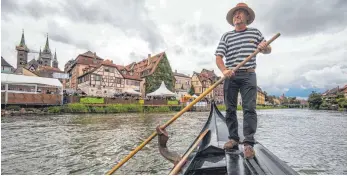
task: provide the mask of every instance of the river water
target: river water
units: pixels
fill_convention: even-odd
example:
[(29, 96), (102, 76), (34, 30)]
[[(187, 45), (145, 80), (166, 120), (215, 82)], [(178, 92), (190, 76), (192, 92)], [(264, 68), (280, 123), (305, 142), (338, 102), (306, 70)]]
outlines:
[[(152, 133), (156, 125), (166, 123), (175, 113), (163, 114), (149, 114), (143, 115), (135, 114), (97, 114), (40, 116), (1, 117), (1, 174), (58, 174), (62, 175), (71, 174), (77, 175), (82, 174), (92, 175), (104, 174), (122, 159)], [(281, 109), (279, 110), (258, 110), (258, 128), (256, 139), (300, 174), (347, 174), (347, 112), (315, 111), (299, 109)], [(164, 159), (159, 153), (157, 146), (157, 139), (156, 137), (114, 174), (168, 174), (173, 165)], [(170, 137), (168, 146), (182, 155), (201, 129), (208, 116), (208, 112), (187, 112), (167, 128)], [(239, 120), (242, 121), (242, 112), (238, 111)]]

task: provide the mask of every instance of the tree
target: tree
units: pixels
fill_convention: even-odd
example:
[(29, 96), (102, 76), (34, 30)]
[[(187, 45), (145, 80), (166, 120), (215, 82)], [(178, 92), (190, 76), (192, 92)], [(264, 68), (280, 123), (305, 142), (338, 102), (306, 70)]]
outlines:
[(191, 87), (188, 93), (191, 95), (194, 95), (195, 93), (194, 86), (192, 84)]
[(265, 101), (269, 101), (269, 98), (266, 91), (264, 91)]
[(315, 109), (319, 109), (320, 106), (323, 102), (322, 95), (318, 93), (314, 92), (316, 91), (311, 91), (313, 92), (309, 95), (308, 101), (309, 105), (309, 108)]

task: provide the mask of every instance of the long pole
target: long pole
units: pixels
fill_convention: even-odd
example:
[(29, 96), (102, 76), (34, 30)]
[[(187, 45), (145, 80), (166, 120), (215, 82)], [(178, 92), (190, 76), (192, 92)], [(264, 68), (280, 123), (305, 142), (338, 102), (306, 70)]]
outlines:
[[(217, 86), (225, 80), (227, 78), (224, 76), (216, 82), (210, 87), (206, 90), (191, 103), (180, 111), (173, 117), (167, 122), (163, 125), (160, 128), (164, 129), (172, 123), (184, 113), (188, 110), (192, 108), (192, 106), (196, 104), (198, 102), (214, 89)], [(113, 173), (132, 157), (148, 143), (157, 135), (157, 132), (155, 131), (143, 142), (131, 152), (122, 160), (109, 171), (105, 174), (110, 175)], [(233, 71), (235, 72), (247, 62), (250, 60), (260, 52), (259, 48), (256, 51), (249, 56), (243, 61), (234, 68)], [(269, 41), (266, 42), (266, 46), (273, 42), (276, 39), (280, 36), (280, 33), (277, 33), (276, 35), (272, 37)]]
[(201, 134), (193, 145), (189, 150), (182, 158), (176, 166), (175, 164), (175, 166), (169, 174), (170, 175), (175, 175), (180, 171), (182, 167), (185, 163), (187, 160), (187, 159), (189, 156), (197, 146), (203, 139), (209, 131), (209, 129), (206, 130), (202, 133)]

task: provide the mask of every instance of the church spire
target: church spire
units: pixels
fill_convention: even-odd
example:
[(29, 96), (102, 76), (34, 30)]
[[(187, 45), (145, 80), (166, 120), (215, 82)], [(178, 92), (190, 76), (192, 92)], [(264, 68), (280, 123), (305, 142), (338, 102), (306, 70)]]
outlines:
[(19, 46), (24, 47), (26, 47), (24, 33), (24, 29), (22, 29), (22, 33), (21, 40)]
[(48, 53), (50, 53), (51, 52), (49, 46), (48, 34), (47, 32), (46, 42), (43, 52)]
[(58, 62), (57, 57), (56, 50), (55, 48), (54, 58), (52, 64), (54, 68), (58, 68)]
[(54, 59), (56, 61), (57, 61), (57, 57), (56, 50), (55, 48)]

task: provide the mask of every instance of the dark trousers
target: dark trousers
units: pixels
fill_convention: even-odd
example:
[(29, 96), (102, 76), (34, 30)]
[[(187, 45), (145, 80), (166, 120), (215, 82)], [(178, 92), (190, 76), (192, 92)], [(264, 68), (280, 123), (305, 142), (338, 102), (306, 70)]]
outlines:
[(226, 107), (226, 123), (228, 127), (229, 131), (229, 138), (238, 141), (240, 140), (238, 133), (238, 123), (236, 111), (237, 111), (237, 107), (238, 93), (240, 92), (242, 100), (242, 106), (244, 119), (243, 122), (243, 133), (245, 138), (243, 142), (249, 144), (253, 146), (255, 142), (254, 135), (256, 133), (257, 123), (256, 105), (257, 93), (257, 81), (255, 72), (236, 72), (235, 76), (230, 78), (226, 78), (224, 82), (224, 99)]

